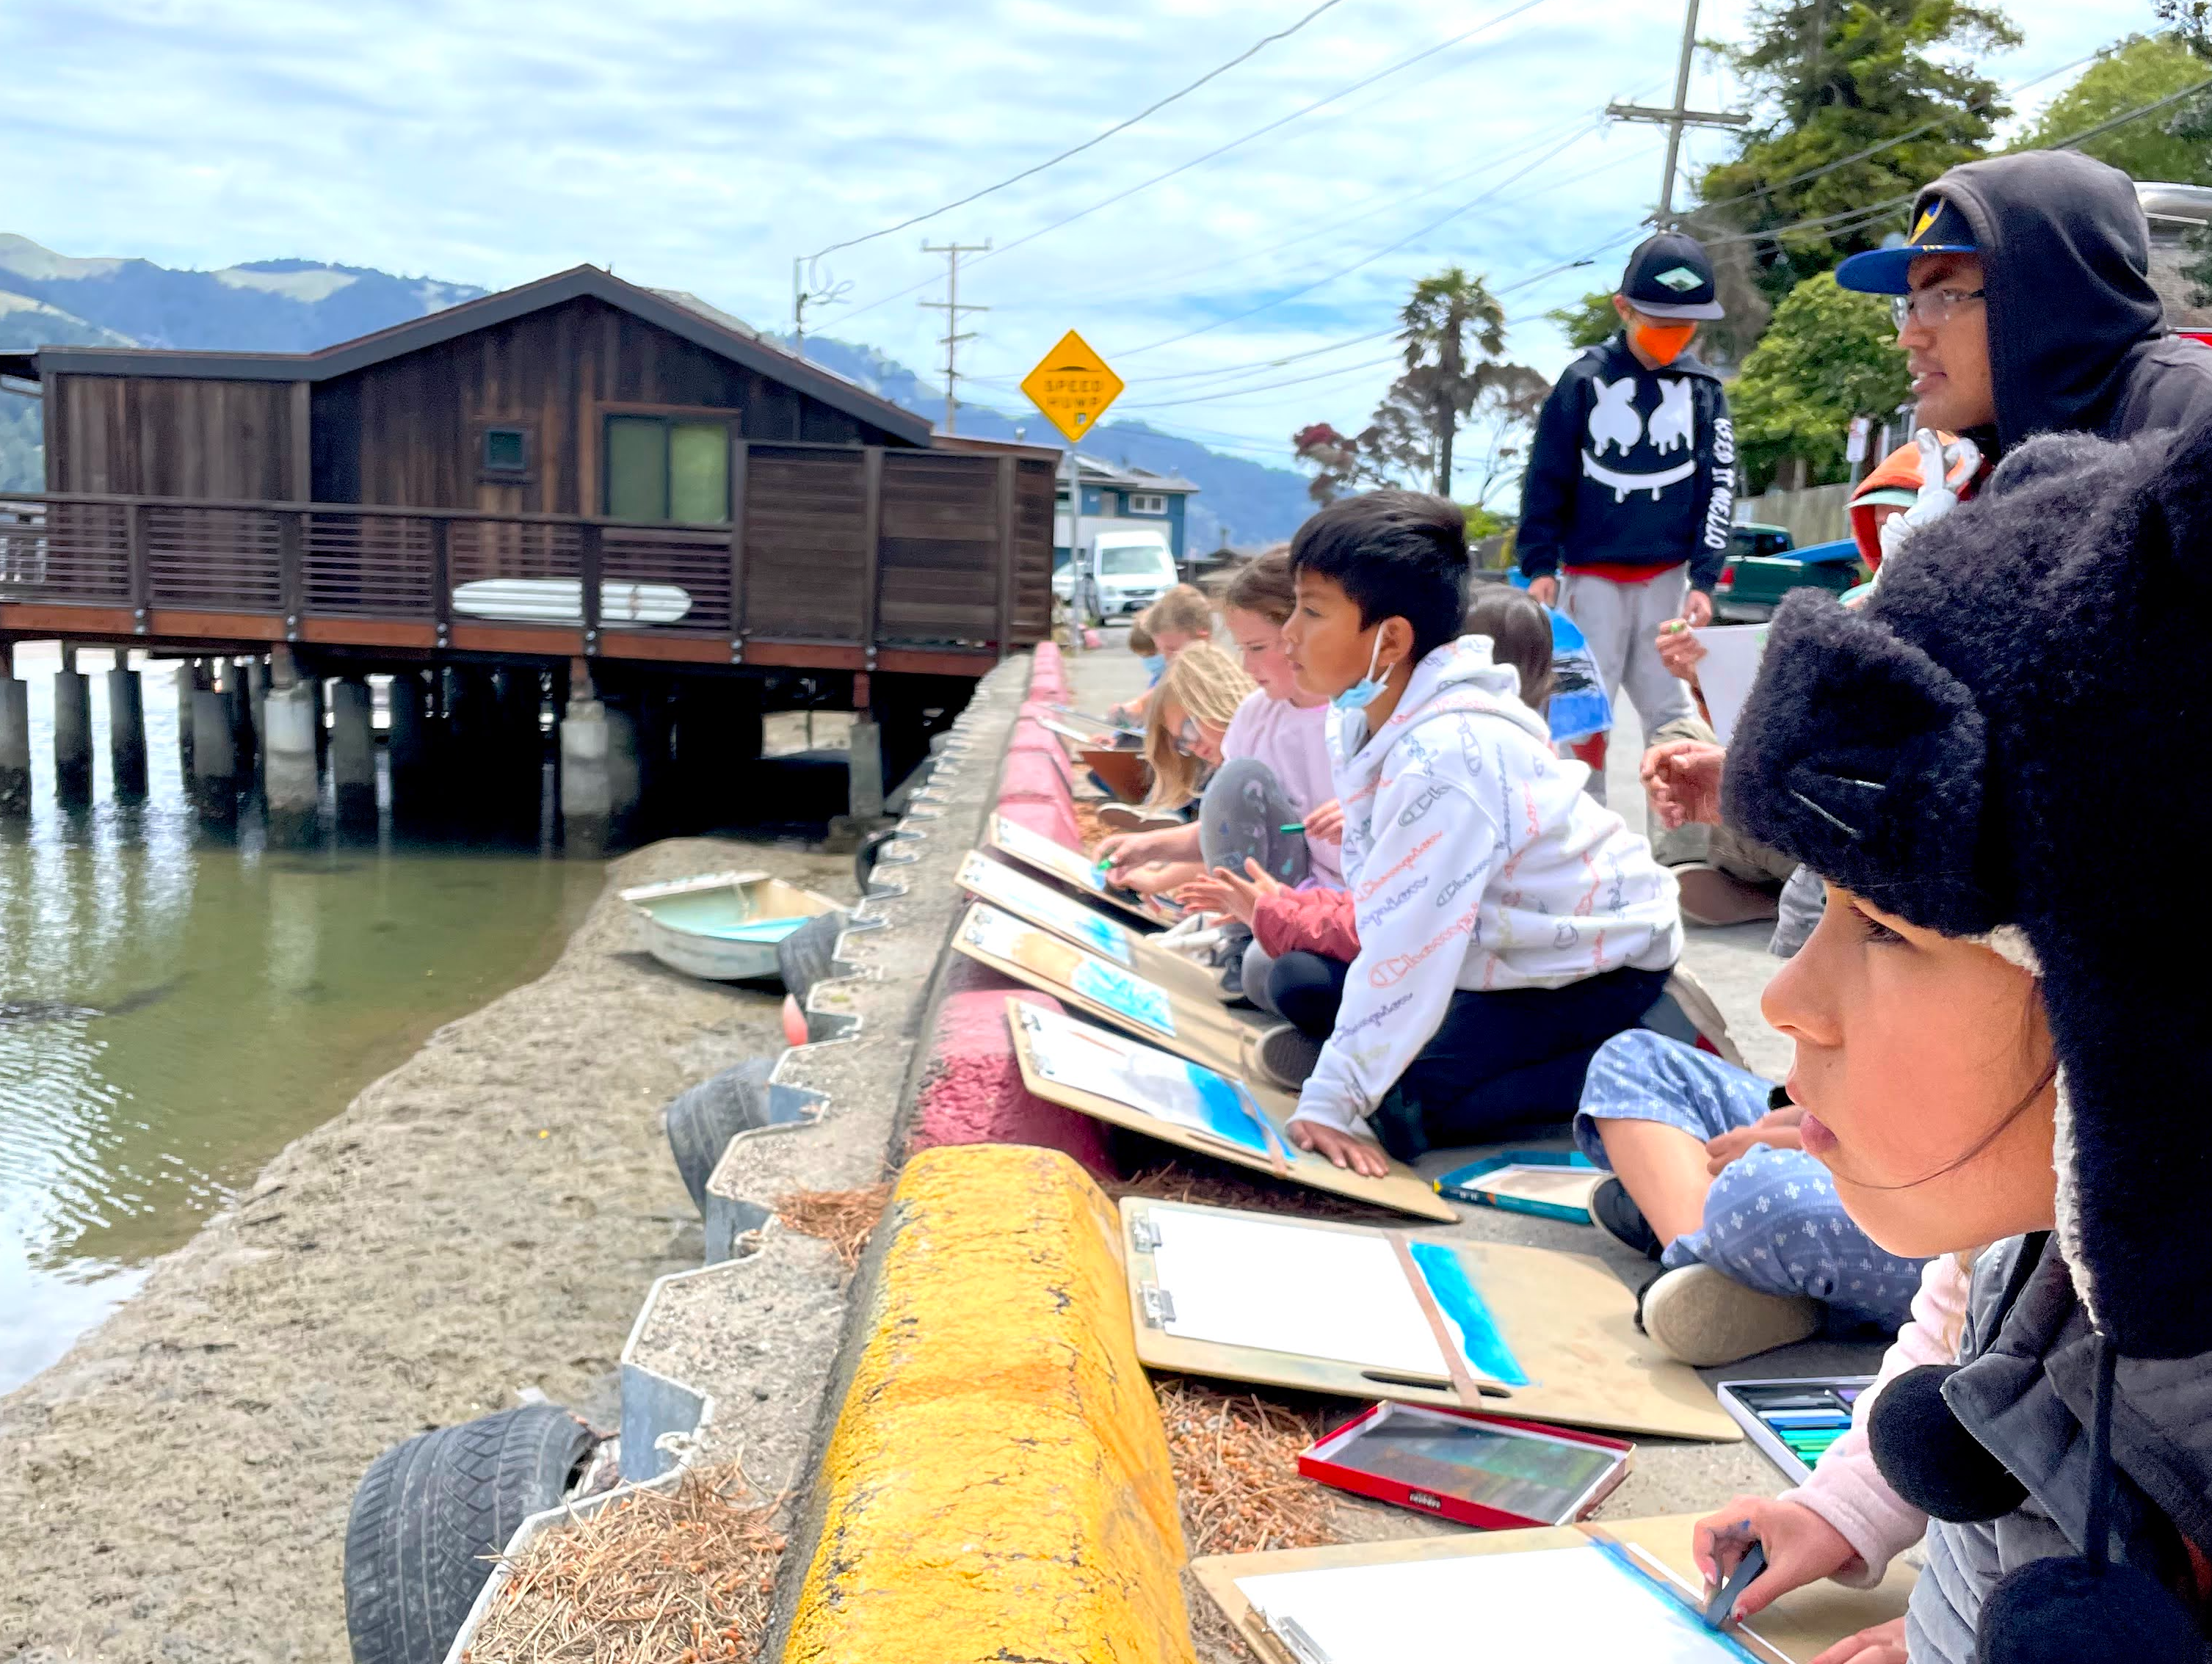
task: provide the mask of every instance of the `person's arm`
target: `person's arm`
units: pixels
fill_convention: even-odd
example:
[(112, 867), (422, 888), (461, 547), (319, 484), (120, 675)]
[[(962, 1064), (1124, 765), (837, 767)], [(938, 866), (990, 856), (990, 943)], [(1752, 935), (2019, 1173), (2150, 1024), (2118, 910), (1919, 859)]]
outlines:
[(1258, 900), (1251, 923), (1260, 946), (1271, 958), (1279, 958), (1287, 952), (1303, 950), (1348, 963), (1357, 956), (1358, 944), (1352, 899), (1348, 891), (1324, 889), (1299, 890), (1282, 887)]
[[(1377, 794), (1371, 824), (1382, 830), (1362, 865), (1364, 896), (1354, 907), (1359, 951), (1352, 962), (1335, 1028), (1301, 1094), (1294, 1120), (1310, 1120), (1338, 1131), (1368, 1137), (1365, 1119), (1438, 1029), (1455, 991), (1468, 934), (1503, 846), (1499, 829), (1468, 792), (1421, 768), (1407, 768)], [(1446, 878), (1463, 881), (1441, 908)]]
[(1724, 391), (1716, 382), (1709, 383), (1711, 406), (1701, 441), (1700, 495), (1697, 513), (1695, 542), (1688, 563), (1692, 587), (1711, 596), (1726, 565), (1734, 520), (1735, 486), (1736, 446)]
[(1583, 427), (1583, 392), (1586, 378), (1571, 371), (1562, 375), (1542, 406), (1530, 446), (1522, 485), (1522, 511), (1516, 534), (1516, 552), (1520, 571), (1528, 578), (1557, 577), (1571, 525), (1576, 494), (1580, 475), (1580, 447)]

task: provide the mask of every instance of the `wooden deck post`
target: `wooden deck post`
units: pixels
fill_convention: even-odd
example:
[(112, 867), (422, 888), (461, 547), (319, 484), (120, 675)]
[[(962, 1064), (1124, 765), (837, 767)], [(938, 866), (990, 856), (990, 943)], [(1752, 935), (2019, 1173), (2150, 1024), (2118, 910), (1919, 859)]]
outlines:
[(997, 599), (996, 648), (1002, 661), (1011, 651), (1015, 603), (1018, 459), (1006, 454), (997, 460), (997, 495), (999, 546), (997, 553)]
[(883, 446), (865, 446), (863, 457), (864, 525), (860, 640), (866, 670), (872, 671), (876, 665), (884, 455)]
[(598, 656), (601, 616), (604, 554), (603, 528), (597, 522), (587, 522), (580, 527), (580, 573), (582, 643), (586, 659)]
[(432, 567), (432, 599), (436, 644), (441, 648), (450, 646), (453, 614), (453, 603), (450, 565), (449, 521), (441, 515), (429, 520)]
[(734, 437), (731, 440), (729, 566), (729, 631), (732, 663), (741, 663), (748, 621), (745, 548), (750, 470), (750, 445), (744, 438)]
[(150, 567), (148, 557), (148, 506), (143, 501), (132, 501), (125, 507), (127, 580), (136, 634), (145, 635), (149, 631), (151, 601)]

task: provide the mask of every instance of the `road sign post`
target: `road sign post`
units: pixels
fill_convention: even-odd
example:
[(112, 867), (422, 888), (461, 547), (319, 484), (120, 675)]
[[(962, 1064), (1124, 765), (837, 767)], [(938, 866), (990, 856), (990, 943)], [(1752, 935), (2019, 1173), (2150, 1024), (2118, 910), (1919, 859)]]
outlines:
[(1090, 576), (1080, 566), (1081, 485), (1076, 446), (1123, 390), (1126, 385), (1076, 331), (1071, 330), (1044, 355), (1021, 384), (1022, 391), (1069, 442), (1062, 464), (1067, 473), (1069, 556), (1071, 564), (1070, 607), (1075, 615), (1073, 637), (1079, 643), (1084, 622), (1089, 615)]

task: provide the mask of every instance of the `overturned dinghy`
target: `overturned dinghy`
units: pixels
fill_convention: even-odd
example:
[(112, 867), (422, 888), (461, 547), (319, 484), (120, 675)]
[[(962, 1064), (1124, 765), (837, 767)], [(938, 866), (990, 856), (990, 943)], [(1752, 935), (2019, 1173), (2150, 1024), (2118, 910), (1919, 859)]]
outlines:
[(777, 945), (814, 918), (840, 911), (837, 902), (761, 872), (727, 871), (630, 888), (620, 893), (637, 917), (642, 946), (659, 962), (685, 975), (717, 981), (747, 981), (778, 975)]

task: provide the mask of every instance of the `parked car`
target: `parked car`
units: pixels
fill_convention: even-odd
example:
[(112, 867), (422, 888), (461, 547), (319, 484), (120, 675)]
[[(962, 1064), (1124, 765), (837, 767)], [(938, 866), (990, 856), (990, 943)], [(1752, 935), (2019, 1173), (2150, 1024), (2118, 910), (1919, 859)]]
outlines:
[(1166, 535), (1156, 530), (1101, 530), (1089, 537), (1078, 554), (1054, 571), (1052, 581), (1054, 594), (1073, 607), (1079, 578), (1088, 603), (1086, 622), (1100, 622), (1141, 611), (1181, 580)]
[(1850, 538), (1797, 549), (1790, 548), (1788, 531), (1774, 527), (1738, 526), (1737, 544), (1748, 540), (1741, 534), (1778, 534), (1784, 539), (1780, 553), (1731, 553), (1714, 592), (1716, 620), (1722, 622), (1759, 622), (1770, 619), (1784, 594), (1796, 588), (1812, 586), (1840, 594), (1859, 584), (1864, 578), (1857, 544)]

